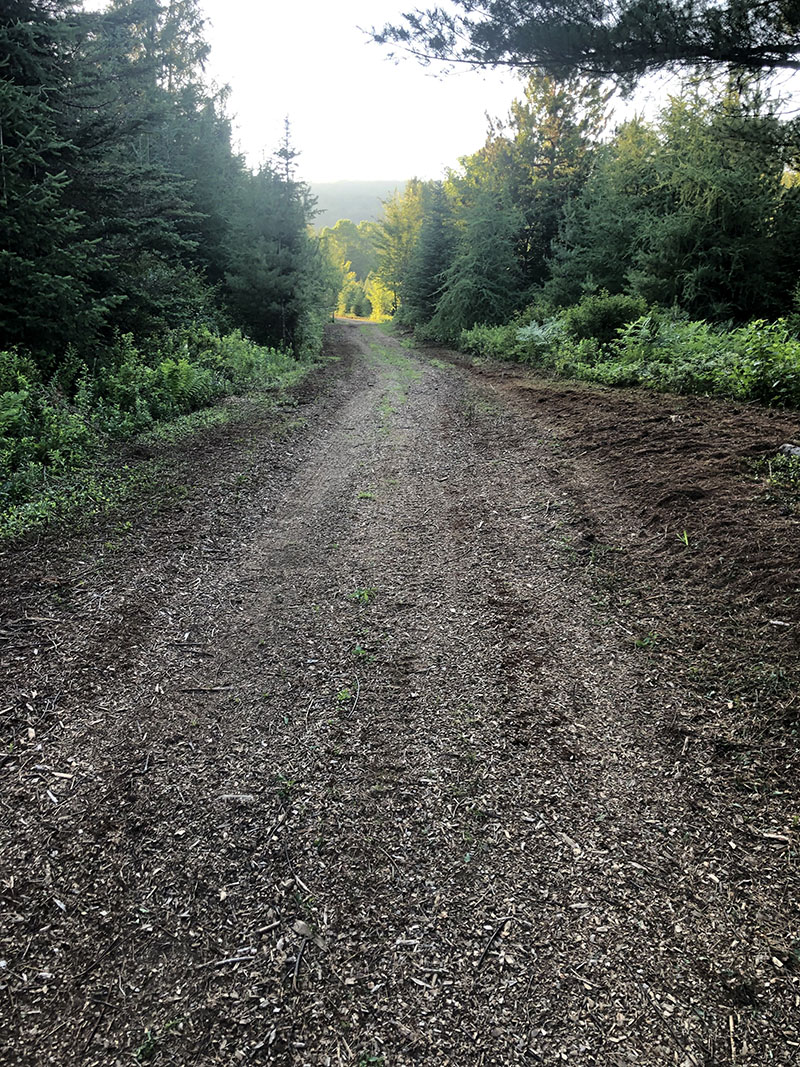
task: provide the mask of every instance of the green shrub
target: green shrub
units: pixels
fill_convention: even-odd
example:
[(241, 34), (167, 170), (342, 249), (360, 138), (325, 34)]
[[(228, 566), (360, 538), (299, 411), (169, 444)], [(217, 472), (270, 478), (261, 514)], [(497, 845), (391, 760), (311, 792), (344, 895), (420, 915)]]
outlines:
[(33, 360), (15, 350), (9, 351), (0, 351), (0, 394), (27, 389), (32, 384), (40, 383), (39, 372)]
[(725, 368), (726, 383), (734, 396), (744, 399), (752, 399), (777, 406), (800, 407), (800, 341), (790, 333), (783, 321), (770, 324), (757, 319), (735, 332), (735, 354), (730, 368)]
[[(782, 320), (772, 324), (759, 319), (737, 329), (723, 329), (702, 321), (687, 321), (674, 311), (654, 311), (625, 322), (625, 317), (642, 306), (639, 300), (602, 294), (584, 299), (581, 304), (541, 323), (533, 321), (525, 325), (476, 326), (461, 333), (460, 348), (473, 354), (514, 360), (554, 371), (557, 375), (617, 386), (638, 386), (677, 393), (716, 394), (743, 401), (756, 401), (770, 405), (800, 408), (800, 341)], [(582, 336), (590, 328), (600, 332)]]
[(800, 407), (800, 343), (781, 321), (771, 324), (759, 319), (735, 330), (721, 330), (703, 321), (680, 322), (669, 316), (651, 314), (637, 320), (621, 330), (617, 341), (610, 345), (595, 364), (578, 368), (576, 376), (613, 385), (638, 385), (671, 392), (721, 395), (744, 401), (758, 401), (769, 405)]
[[(455, 344), (456, 339), (436, 321), (425, 323), (418, 323), (414, 326), (413, 333), (414, 342), (425, 345), (433, 344), (450, 345)], [(402, 326), (402, 318), (400, 318), (398, 323)]]
[(566, 377), (589, 378), (592, 370), (603, 357), (604, 350), (598, 341), (593, 338), (586, 338), (579, 340), (566, 338), (558, 345), (550, 364), (559, 376)]
[(0, 395), (0, 498), (7, 503), (14, 503), (23, 499), (40, 484), (50, 478), (59, 476), (72, 467), (81, 465), (92, 453), (95, 442), (94, 434), (81, 415), (66, 409), (62, 402), (38, 385), (17, 391), (7, 391)]
[(517, 339), (518, 327), (514, 324), (496, 326), (480, 325), (461, 331), (459, 347), (468, 353), (490, 358), (505, 359), (517, 359)]
[(647, 309), (645, 301), (640, 297), (623, 294), (609, 294), (606, 290), (596, 294), (587, 295), (577, 304), (564, 310), (560, 316), (566, 335), (576, 340), (594, 338), (602, 344), (607, 344), (615, 339), (619, 330), (627, 324), (642, 317)]
[(502, 326), (478, 325), (461, 333), (459, 347), (464, 351), (484, 357), (510, 360), (538, 366), (552, 366), (560, 345), (566, 336), (562, 321), (558, 318), (552, 318), (541, 324), (535, 321), (523, 326), (516, 322)]
[(552, 365), (559, 350), (566, 338), (566, 332), (562, 318), (555, 317), (547, 320), (542, 323), (533, 322), (528, 325), (516, 328), (518, 360), (532, 365), (547, 366)]

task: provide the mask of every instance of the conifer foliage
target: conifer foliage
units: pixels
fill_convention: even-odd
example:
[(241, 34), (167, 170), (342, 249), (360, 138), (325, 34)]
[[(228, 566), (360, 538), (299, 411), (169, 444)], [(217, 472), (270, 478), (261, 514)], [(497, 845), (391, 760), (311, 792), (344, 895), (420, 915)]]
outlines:
[(320, 260), (307, 230), (314, 208), (306, 187), (294, 177), (294, 152), (288, 131), (273, 163), (252, 174), (233, 149), (224, 93), (210, 90), (202, 76), (208, 52), (198, 0), (113, 0), (103, 13), (88, 13), (72, 0), (5, 0), (0, 15), (0, 187), (0, 349), (21, 345), (47, 373), (57, 367), (70, 346), (102, 364), (113, 336), (130, 332), (140, 341), (198, 321), (215, 329), (241, 327), (260, 343), (298, 351), (320, 332), (310, 321), (324, 317), (327, 290), (320, 277)]
[(4, 0), (0, 5), (0, 538), (53, 518), (77, 501), (88, 509), (107, 499), (105, 488), (94, 480), (93, 465), (117, 440), (150, 430), (159, 422), (186, 416), (228, 394), (294, 380), (301, 358), (319, 354), (324, 322), (335, 304), (337, 283), (309, 228), (314, 206), (307, 187), (295, 177), (295, 151), (287, 128), (274, 160), (253, 173), (233, 149), (224, 93), (208, 88), (202, 74), (208, 52), (198, 0), (111, 0), (103, 13), (88, 13), (75, 0)]
[(654, 123), (635, 117), (607, 134), (606, 98), (599, 83), (573, 77), (561, 80), (540, 72), (531, 77), (505, 124), (492, 123), (485, 143), (442, 182), (412, 182), (388, 204), (378, 228), (379, 280), (395, 295), (397, 320), (423, 338), (457, 343), (462, 332), (478, 325), (533, 325), (564, 308), (606, 295), (612, 320), (620, 308), (671, 308), (677, 313), (722, 323), (789, 316), (798, 324), (799, 278), (793, 251), (800, 236), (800, 179), (795, 165), (800, 153), (796, 120), (784, 118), (758, 77), (740, 72), (719, 84), (693, 80), (668, 101)]
[(70, 49), (78, 34), (74, 5), (66, 0), (9, 0), (0, 14), (0, 111), (0, 348), (22, 341), (40, 350), (54, 343), (60, 347), (70, 340), (94, 335), (107, 308), (90, 283), (93, 248), (81, 214), (68, 201), (69, 172), (74, 164), (74, 149), (64, 134), (64, 119), (74, 67)]
[(629, 85), (650, 70), (667, 68), (711, 71), (726, 67), (754, 72), (779, 69), (797, 70), (800, 65), (800, 5), (797, 0), (616, 0), (612, 3), (592, 0), (453, 0), (451, 4), (404, 13), (401, 21), (372, 34), (379, 43), (389, 43), (418, 58), (479, 66), (508, 66), (518, 69), (542, 69), (562, 77), (577, 71), (589, 76), (614, 77)]

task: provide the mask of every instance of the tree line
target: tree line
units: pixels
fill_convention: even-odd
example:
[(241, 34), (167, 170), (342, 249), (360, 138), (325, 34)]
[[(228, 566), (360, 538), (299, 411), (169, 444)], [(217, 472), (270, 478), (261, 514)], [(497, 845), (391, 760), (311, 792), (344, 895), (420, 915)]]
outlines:
[(324, 285), (319, 249), (306, 233), (312, 207), (306, 185), (294, 179), (292, 150), (287, 138), (272, 161), (252, 172), (233, 148), (224, 90), (210, 90), (202, 74), (208, 50), (197, 0), (112, 0), (105, 12), (88, 13), (72, 0), (5, 0), (0, 15), (0, 288), (0, 349), (20, 346), (49, 374), (62, 363), (68, 350), (102, 363), (113, 337), (130, 333), (140, 342), (189, 323), (202, 323), (217, 331), (240, 327), (256, 342), (301, 352), (316, 345)]
[(112, 0), (102, 13), (86, 12), (76, 0), (5, 0), (0, 7), (0, 537), (61, 513), (71, 499), (88, 511), (107, 494), (92, 472), (112, 440), (132, 436), (208, 405), (227, 394), (292, 379), (300, 361), (320, 352), (324, 323), (334, 305), (338, 280), (310, 227), (314, 205), (307, 186), (295, 177), (296, 154), (288, 130), (271, 160), (252, 170), (234, 148), (225, 91), (209, 88), (203, 72), (209, 49), (197, 0)]
[(738, 71), (714, 81), (694, 77), (670, 97), (654, 120), (636, 116), (610, 129), (608, 82), (540, 71), (529, 76), (506, 121), (492, 123), (485, 142), (442, 181), (412, 180), (384, 205), (384, 217), (376, 224), (341, 222), (322, 235), (344, 278), (339, 310), (394, 321), (421, 340), (455, 345), (476, 353), (523, 360), (590, 380), (723, 394), (800, 406), (800, 280), (795, 251), (800, 241), (800, 147), (797, 119), (785, 117), (760, 75)]
[(506, 123), (494, 123), (484, 144), (443, 181), (412, 181), (386, 205), (381, 222), (361, 229), (371, 239), (372, 273), (391, 299), (398, 321), (435, 340), (452, 341), (475, 323), (500, 324), (531, 310), (565, 308), (594, 293), (627, 294), (644, 304), (678, 308), (690, 316), (721, 322), (785, 316), (795, 312), (798, 281), (795, 252), (800, 235), (800, 183), (795, 166), (798, 150), (796, 121), (781, 117), (778, 104), (755, 76), (733, 75), (720, 92), (697, 80), (671, 98), (655, 121), (634, 117), (608, 132), (608, 97), (601, 83), (540, 73), (529, 78)]

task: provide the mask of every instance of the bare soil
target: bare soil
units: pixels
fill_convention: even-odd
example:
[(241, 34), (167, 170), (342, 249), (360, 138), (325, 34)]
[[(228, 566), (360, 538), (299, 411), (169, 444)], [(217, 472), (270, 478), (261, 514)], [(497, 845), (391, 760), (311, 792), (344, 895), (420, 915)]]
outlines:
[(550, 382), (505, 364), (474, 366), (450, 352), (412, 352), (373, 326), (336, 323), (327, 346), (339, 362), (305, 383), (285, 410), (214, 429), (167, 453), (162, 486), (149, 498), (86, 531), (8, 547), (0, 561), (0, 910), (0, 1063), (5, 1064), (237, 1064), (470, 1067), (565, 1063), (586, 1067), (796, 1064), (800, 1058), (800, 915), (798, 911), (798, 762), (799, 520), (753, 472), (751, 461), (798, 437), (797, 418), (749, 407)]

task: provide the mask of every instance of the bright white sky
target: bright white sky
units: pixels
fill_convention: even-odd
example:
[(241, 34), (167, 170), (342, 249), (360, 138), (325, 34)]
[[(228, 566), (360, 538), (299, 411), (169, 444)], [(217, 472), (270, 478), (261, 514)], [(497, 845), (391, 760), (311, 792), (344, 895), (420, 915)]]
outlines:
[[(521, 95), (521, 81), (513, 73), (460, 71), (439, 77), (410, 58), (396, 64), (387, 59), (387, 48), (373, 44), (361, 30), (397, 20), (403, 10), (434, 5), (416, 0), (199, 0), (208, 22), (206, 29), (211, 52), (207, 75), (215, 83), (231, 85), (229, 111), (234, 117), (237, 142), (253, 166), (270, 157), (281, 141), (284, 117), (289, 116), (295, 148), (299, 150), (298, 174), (304, 181), (319, 182), (342, 180), (403, 180), (411, 177), (438, 178), (462, 156), (477, 150), (484, 142), (487, 127), (486, 114), (504, 119), (515, 96)], [(677, 79), (655, 79), (636, 93), (635, 101), (617, 109), (618, 118), (637, 110), (653, 115), (670, 91), (677, 91)], [(83, 0), (86, 8), (103, 9), (107, 0)], [(799, 78), (779, 86), (785, 91), (796, 86)]]
[(504, 116), (520, 85), (514, 76), (465, 72), (439, 79), (410, 59), (397, 65), (386, 59), (387, 50), (370, 42), (359, 27), (380, 26), (409, 6), (405, 0), (201, 0), (209, 21), (208, 37), (212, 47), (209, 72), (216, 81), (232, 86), (231, 111), (235, 114), (240, 143), (251, 163), (259, 162), (265, 150), (270, 155), (280, 138), (284, 116), (289, 114), (295, 145), (300, 151), (299, 170), (305, 180), (436, 178), (483, 142), (486, 129), (485, 111)]
[[(512, 74), (461, 72), (438, 79), (411, 59), (396, 65), (386, 59), (387, 49), (371, 43), (358, 27), (380, 26), (416, 4), (414, 0), (199, 0), (208, 19), (207, 36), (212, 49), (207, 73), (215, 82), (232, 86), (228, 110), (234, 115), (238, 142), (252, 165), (271, 155), (281, 139), (284, 116), (290, 116), (295, 146), (300, 152), (298, 174), (306, 181), (436, 178), (483, 143), (487, 126), (485, 113), (505, 118), (512, 99), (520, 93), (518, 80)], [(86, 8), (104, 8), (104, 0), (85, 0)]]

